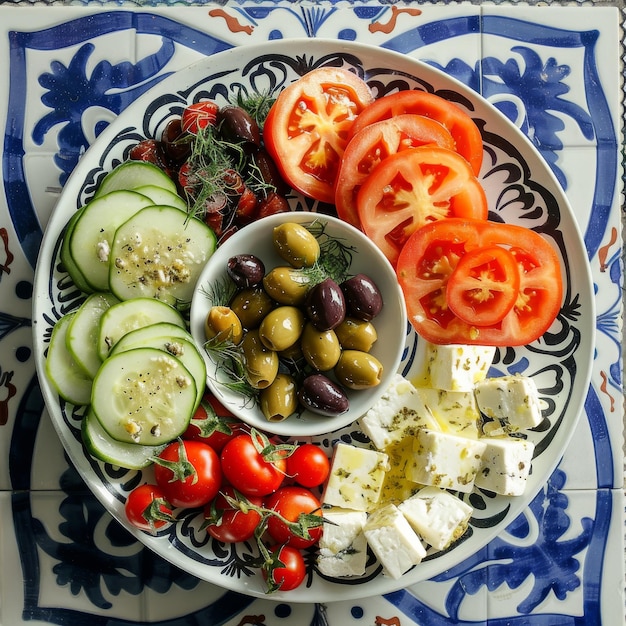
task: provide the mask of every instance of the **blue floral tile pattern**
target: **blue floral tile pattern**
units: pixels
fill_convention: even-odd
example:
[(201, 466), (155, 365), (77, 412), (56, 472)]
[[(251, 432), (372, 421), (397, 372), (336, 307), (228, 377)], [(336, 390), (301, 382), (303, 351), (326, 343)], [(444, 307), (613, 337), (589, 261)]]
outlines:
[[(531, 626), (563, 624), (617, 624), (623, 617), (623, 601), (610, 581), (623, 580), (621, 411), (622, 389), (621, 335), (623, 272), (620, 241), (618, 103), (611, 81), (618, 81), (618, 9), (500, 9), (494, 7), (374, 4), (317, 4), (239, 2), (195, 7), (36, 11), (0, 8), (0, 43), (9, 91), (1, 97), (3, 201), (0, 208), (0, 442), (6, 452), (0, 464), (0, 623), (9, 626), (32, 622), (62, 624), (271, 624), (298, 625), (523, 624)], [(570, 197), (584, 237), (597, 295), (597, 352), (583, 416), (562, 463), (521, 516), (483, 550), (437, 578), (387, 596), (327, 605), (287, 605), (222, 591), (173, 567), (141, 546), (106, 513), (65, 459), (49, 425), (33, 366), (30, 339), (30, 304), (33, 270), (46, 221), (60, 189), (85, 150), (113, 118), (149, 88), (192, 61), (235, 46), (295, 36), (322, 37), (370, 43), (422, 59), (452, 75), (493, 102), (530, 137)]]

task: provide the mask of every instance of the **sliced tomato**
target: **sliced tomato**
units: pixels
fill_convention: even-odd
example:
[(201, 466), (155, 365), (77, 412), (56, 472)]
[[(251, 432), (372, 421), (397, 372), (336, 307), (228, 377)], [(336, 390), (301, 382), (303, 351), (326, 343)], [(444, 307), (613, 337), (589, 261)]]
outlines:
[(454, 150), (454, 141), (451, 135), (442, 124), (424, 116), (406, 114), (366, 126), (350, 140), (345, 150), (337, 176), (335, 188), (335, 203), (338, 215), (343, 220), (359, 228), (360, 226), (356, 200), (359, 189), (374, 168), (387, 157), (400, 151), (408, 148), (431, 144)]
[[(559, 258), (547, 240), (532, 230), (519, 226), (491, 222), (484, 220), (469, 220), (450, 218), (428, 224), (416, 231), (409, 239), (402, 250), (397, 265), (397, 275), (405, 297), (409, 318), (417, 333), (430, 342), (442, 344), (459, 343), (504, 346), (526, 345), (540, 337), (550, 326), (560, 311), (563, 289)], [(451, 309), (447, 297), (447, 288), (451, 277), (464, 256), (480, 248), (488, 248), (494, 246), (503, 247), (515, 258), (519, 275), (519, 286), (515, 302), (510, 310), (499, 322), (489, 325), (480, 325), (460, 319)]]
[(322, 67), (311, 71), (282, 91), (271, 108), (264, 125), (264, 139), (266, 147), (283, 177), (293, 188), (310, 197), (326, 203), (334, 203), (334, 183), (353, 122), (366, 106), (374, 100), (368, 85), (354, 73), (340, 68)]
[(456, 316), (467, 323), (479, 326), (491, 326), (501, 321), (516, 303), (519, 291), (520, 277), (517, 260), (513, 254), (503, 247), (495, 245), (478, 248), (465, 253), (461, 258), (449, 278), (446, 290), (446, 299), (449, 307)]
[(351, 129), (352, 137), (366, 126), (373, 123), (407, 113), (422, 115), (436, 120), (444, 125), (450, 132), (455, 142), (455, 148), (457, 152), (467, 159), (476, 175), (480, 172), (483, 155), (483, 146), (482, 137), (479, 129), (471, 117), (457, 105), (450, 101), (435, 94), (416, 90), (405, 90), (384, 96), (376, 100), (363, 111)]
[(397, 261), (400, 251), (411, 234), (428, 222), (450, 217), (466, 217), (478, 219), (487, 219), (488, 207), (484, 190), (465, 159), (452, 150), (430, 146), (422, 146), (401, 151), (384, 159), (370, 174), (361, 186), (357, 196), (357, 208), (362, 229), (377, 245), (394, 266)]

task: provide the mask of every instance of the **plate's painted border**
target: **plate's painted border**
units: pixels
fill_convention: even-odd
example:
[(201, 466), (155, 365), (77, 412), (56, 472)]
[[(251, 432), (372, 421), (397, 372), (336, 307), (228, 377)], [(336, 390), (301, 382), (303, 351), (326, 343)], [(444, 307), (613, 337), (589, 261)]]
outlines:
[[(610, 442), (606, 436), (605, 418), (597, 393), (591, 391), (586, 404), (587, 416), (595, 434), (594, 439), (599, 445), (596, 451), (596, 467), (598, 475), (598, 486), (605, 485), (612, 485), (612, 465), (604, 463), (599, 464), (598, 459), (602, 457), (606, 452), (611, 453), (611, 449)], [(28, 394), (21, 403), (20, 410), (20, 414), (24, 410), (23, 415), (28, 415), (33, 419), (24, 419), (24, 425), (31, 435), (36, 431), (39, 418), (39, 410), (43, 404), (40, 401), (40, 395), (37, 391), (36, 381), (34, 381), (30, 388), (32, 395)], [(16, 218), (20, 226), (19, 232), (22, 233), (21, 239), (23, 250), (32, 261), (33, 248), (33, 237), (42, 236), (36, 233), (37, 229), (32, 227), (33, 222), (32, 218), (34, 214), (27, 211), (27, 216), (21, 222), (21, 213), (17, 208), (21, 205), (17, 204), (13, 206), (16, 209), (15, 214), (19, 214)], [(594, 599), (596, 590), (591, 588), (585, 591), (585, 619), (594, 620), (599, 620), (598, 603), (597, 598)], [(12, 460), (16, 462), (11, 465), (12, 475), (15, 479), (14, 487), (19, 488), (19, 483), (26, 483), (23, 477), (28, 475), (28, 471), (24, 474), (17, 470), (22, 469), (29, 469), (29, 464), (22, 459), (18, 460), (21, 455), (12, 454)], [(599, 580), (601, 576), (601, 549), (598, 553), (598, 558), (587, 559), (585, 577), (595, 581)], [(611, 205), (606, 200), (611, 198), (613, 191), (613, 187), (608, 184), (605, 188), (600, 184), (596, 184), (596, 198), (604, 199), (604, 203), (597, 201), (595, 205), (601, 208)], [(610, 518), (610, 512), (611, 506), (606, 497), (602, 498), (600, 493), (597, 494), (598, 504), (598, 509), (596, 512), (596, 521)], [(604, 548), (605, 538), (604, 530), (600, 524), (593, 524), (593, 534), (589, 538), (589, 543), (601, 548)], [(590, 251), (594, 251), (594, 242), (599, 239), (596, 232), (593, 236), (589, 228), (586, 234), (586, 238)], [(20, 67), (20, 61), (24, 61), (22, 56), (24, 49), (19, 50), (15, 49), (15, 59), (12, 54), (11, 63), (16, 62), (15, 66), (11, 65), (11, 67)], [(424, 607), (420, 608), (419, 601), (416, 605), (406, 606), (406, 614), (422, 614)], [(587, 46), (588, 60), (591, 61), (594, 68), (596, 67), (593, 45), (587, 41), (586, 46)], [(551, 623), (548, 616), (542, 621), (540, 616), (532, 616), (532, 624)], [(11, 186), (19, 182), (18, 177), (13, 176), (8, 179), (9, 184), (8, 192), (13, 192), (15, 188)], [(443, 616), (432, 614), (433, 624), (438, 623), (443, 623)], [(518, 623), (524, 620), (528, 620), (529, 617), (519, 616), (509, 623)], [(24, 513), (24, 503), (23, 501), (15, 508)], [(578, 623), (579, 620), (571, 617), (569, 621), (564, 621), (560, 623)], [(5, 151), (8, 145), (7, 141), (13, 141), (15, 137), (5, 137)], [(602, 129), (602, 120), (593, 120), (597, 127)], [(614, 177), (617, 170), (608, 168), (607, 172)], [(602, 99), (603, 95), (601, 91), (596, 92), (595, 97)], [(533, 23), (526, 23), (529, 29), (528, 32), (532, 32)], [(54, 620), (55, 621), (64, 619), (60, 613)], [(28, 38), (32, 44), (36, 38), (34, 35)], [(54, 47), (53, 43), (39, 44), (44, 46)], [(503, 18), (497, 17), (498, 24), (503, 24)], [(35, 598), (38, 596), (27, 593), (26, 597)], [(26, 438), (24, 431), (22, 434), (22, 444)], [(29, 551), (25, 550), (25, 561), (28, 561), (27, 555)], [(51, 617), (49, 610), (46, 610), (47, 618)], [(505, 22), (512, 24), (513, 20), (507, 20), (505, 17)], [(564, 32), (558, 29), (548, 29), (552, 31)], [(562, 45), (566, 46), (571, 44), (564, 41)], [(17, 73), (18, 83), (15, 84), (20, 84), (19, 73)], [(31, 537), (30, 548), (34, 550)], [(28, 488), (26, 484), (22, 484), (22, 488)], [(398, 604), (398, 608), (400, 608), (399, 600), (393, 604)], [(76, 623), (81, 623), (79, 615)], [(5, 168), (5, 172), (12, 170), (9, 168)], [(24, 448), (20, 447), (20, 452), (23, 453)], [(98, 36), (94, 31), (91, 36)], [(600, 236), (605, 231), (600, 229)], [(30, 554), (32, 556), (36, 559), (36, 554)], [(495, 18), (491, 21), (495, 24), (496, 20)], [(19, 107), (13, 110), (19, 112)], [(7, 198), (12, 197), (7, 192)], [(26, 208), (32, 211), (32, 206)], [(491, 16), (485, 16), (484, 24), (486, 19)], [(48, 33), (49, 38), (53, 33)], [(43, 612), (39, 617), (44, 617)], [(613, 133), (613, 141), (616, 137)], [(7, 185), (7, 179), (3, 182)], [(14, 443), (18, 443), (18, 437)], [(566, 616), (558, 616), (562, 619)], [(580, 41), (575, 45), (580, 45)], [(590, 621), (585, 623), (595, 623)], [(605, 121), (611, 121), (605, 118)], [(116, 623), (110, 621), (107, 623)], [(28, 197), (27, 193), (24, 197)], [(531, 623), (527, 621), (523, 623)], [(590, 246), (590, 241), (593, 245)], [(16, 516), (18, 512), (16, 509)]]

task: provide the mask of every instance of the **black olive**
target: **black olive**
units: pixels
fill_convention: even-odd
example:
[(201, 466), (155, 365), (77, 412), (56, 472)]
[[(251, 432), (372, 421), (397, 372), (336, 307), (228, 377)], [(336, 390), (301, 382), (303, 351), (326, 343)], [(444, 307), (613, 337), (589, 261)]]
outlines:
[(244, 109), (234, 106), (227, 106), (220, 109), (218, 116), (218, 126), (220, 134), (223, 139), (232, 143), (245, 144), (251, 144), (256, 147), (260, 146), (261, 136), (259, 127), (257, 123)]
[(298, 399), (303, 406), (312, 412), (324, 416), (331, 417), (339, 415), (346, 412), (349, 408), (349, 400), (345, 392), (336, 384), (323, 374), (312, 374), (305, 378), (298, 392)]
[(344, 320), (346, 312), (346, 305), (344, 296), (338, 284), (331, 278), (326, 278), (325, 280), (311, 288), (307, 293), (306, 304), (306, 310), (308, 318), (317, 329), (321, 331), (325, 331), (334, 329)]
[(276, 164), (272, 158), (263, 147), (251, 155), (252, 166), (257, 169), (257, 175), (260, 176), (264, 183), (273, 186), (278, 194), (285, 195), (291, 190), (290, 186), (285, 182), (280, 173)]
[(169, 162), (175, 165), (180, 165), (186, 161), (191, 154), (191, 138), (189, 134), (182, 132), (181, 118), (174, 118), (168, 122), (163, 132), (161, 140), (164, 153)]
[(257, 256), (250, 254), (239, 254), (230, 258), (227, 263), (227, 273), (238, 288), (243, 288), (251, 287), (259, 284), (263, 279), (265, 275), (265, 268), (263, 262)]
[(383, 305), (382, 295), (373, 280), (364, 274), (357, 274), (357, 275), (343, 282), (340, 286), (345, 298), (347, 311), (349, 315), (368, 322), (379, 314)]

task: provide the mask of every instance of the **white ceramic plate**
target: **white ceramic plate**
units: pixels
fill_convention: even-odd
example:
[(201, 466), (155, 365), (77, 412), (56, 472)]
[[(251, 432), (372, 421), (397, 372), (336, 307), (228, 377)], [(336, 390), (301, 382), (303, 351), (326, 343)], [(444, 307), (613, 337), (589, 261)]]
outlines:
[[(310, 69), (324, 64), (341, 65), (354, 69), (382, 95), (388, 90), (415, 88), (441, 93), (466, 109), (482, 128), (486, 154), (481, 175), (493, 218), (538, 230), (557, 250), (561, 258), (565, 285), (563, 310), (547, 334), (529, 347), (499, 350), (492, 369), (492, 375), (518, 372), (534, 376), (546, 407), (543, 422), (530, 436), (537, 446), (526, 495), (513, 499), (476, 491), (464, 497), (474, 506), (474, 515), (466, 535), (448, 551), (432, 554), (397, 581), (382, 576), (379, 564), (371, 557), (365, 576), (357, 579), (323, 579), (315, 569), (313, 553), (307, 559), (311, 575), (299, 589), (270, 596), (274, 599), (295, 602), (322, 602), (384, 594), (439, 574), (475, 553), (515, 518), (546, 481), (562, 455), (575, 426), (587, 392), (593, 353), (594, 322), (593, 293), (587, 257), (572, 211), (552, 172), (524, 136), (505, 118), (477, 94), (437, 70), (399, 54), (353, 43), (309, 39), (302, 41), (279, 41), (230, 50), (176, 73), (142, 96), (111, 124), (81, 160), (67, 184), (45, 234), (36, 272), (33, 319), (37, 366), (44, 395), (51, 418), (70, 458), (103, 505), (147, 546), (186, 571), (221, 586), (252, 595), (264, 596), (264, 585), (259, 574), (247, 568), (246, 557), (253, 548), (245, 543), (227, 547), (213, 542), (199, 529), (202, 519), (198, 512), (187, 511), (182, 522), (171, 526), (154, 538), (131, 528), (124, 520), (123, 506), (128, 491), (141, 482), (151, 479), (151, 472), (125, 472), (95, 461), (84, 454), (80, 438), (81, 411), (60, 401), (45, 378), (43, 365), (52, 327), (61, 316), (79, 305), (81, 296), (61, 270), (58, 256), (64, 225), (75, 210), (89, 198), (106, 172), (124, 159), (129, 147), (145, 136), (159, 137), (168, 119), (179, 113), (187, 103), (207, 97), (224, 104), (238, 92), (277, 92)], [(316, 439), (329, 450), (338, 439), (359, 444), (365, 439), (355, 424)], [(399, 371), (409, 375), (421, 342), (410, 332)], [(294, 204), (308, 205), (304, 199), (293, 196)]]

